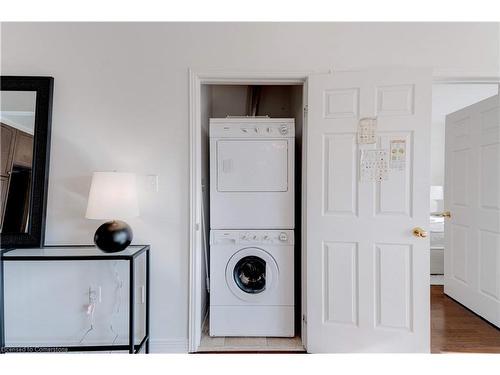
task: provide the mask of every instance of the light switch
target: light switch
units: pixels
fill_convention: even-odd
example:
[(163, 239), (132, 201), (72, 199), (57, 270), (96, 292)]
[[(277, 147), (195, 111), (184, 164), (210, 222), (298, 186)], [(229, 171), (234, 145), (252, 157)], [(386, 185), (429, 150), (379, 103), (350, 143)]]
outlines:
[(149, 191), (153, 192), (157, 192), (159, 191), (158, 176), (159, 175), (147, 175), (147, 186)]

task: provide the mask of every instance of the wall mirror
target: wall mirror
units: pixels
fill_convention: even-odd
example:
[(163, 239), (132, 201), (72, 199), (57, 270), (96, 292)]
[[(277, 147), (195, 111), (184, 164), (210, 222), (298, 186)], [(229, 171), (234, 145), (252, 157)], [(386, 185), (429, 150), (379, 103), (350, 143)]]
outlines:
[(44, 241), (46, 202), (48, 180), (50, 145), (50, 135), (53, 81), (53, 77), (1, 76), (0, 81), (1, 85), (0, 96), (1, 151), (0, 190), (0, 240), (2, 248), (27, 247), (41, 247)]

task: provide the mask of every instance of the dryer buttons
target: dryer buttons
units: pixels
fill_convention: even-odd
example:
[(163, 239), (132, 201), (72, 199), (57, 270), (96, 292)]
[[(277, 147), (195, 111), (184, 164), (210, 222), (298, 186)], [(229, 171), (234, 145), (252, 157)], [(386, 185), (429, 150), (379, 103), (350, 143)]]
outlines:
[(288, 133), (288, 127), (286, 125), (282, 125), (279, 130), (281, 131), (279, 132), (283, 135), (289, 134)]
[(279, 240), (283, 242), (288, 240), (288, 236), (285, 232), (281, 232), (279, 235)]

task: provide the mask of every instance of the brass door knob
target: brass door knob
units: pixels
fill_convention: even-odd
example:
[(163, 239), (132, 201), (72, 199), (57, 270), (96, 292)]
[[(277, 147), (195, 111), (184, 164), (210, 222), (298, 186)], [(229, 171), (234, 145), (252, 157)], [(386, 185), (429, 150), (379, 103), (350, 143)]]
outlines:
[(415, 237), (424, 238), (428, 237), (427, 236), (427, 232), (423, 229), (419, 227), (415, 227), (412, 232)]
[(445, 211), (443, 212), (439, 212), (431, 213), (431, 216), (436, 217), (451, 218), (451, 212), (449, 211)]
[(445, 211), (442, 213), (442, 217), (447, 218), (451, 218), (451, 212), (449, 211)]

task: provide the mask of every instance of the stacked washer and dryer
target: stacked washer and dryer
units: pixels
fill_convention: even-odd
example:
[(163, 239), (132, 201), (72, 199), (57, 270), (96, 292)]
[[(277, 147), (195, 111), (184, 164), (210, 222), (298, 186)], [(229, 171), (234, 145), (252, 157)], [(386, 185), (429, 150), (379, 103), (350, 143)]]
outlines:
[(295, 136), (294, 119), (249, 118), (234, 118), (210, 119), (209, 127), (210, 145), (210, 309), (209, 332), (211, 336), (249, 336), (294, 337), (294, 152)]

